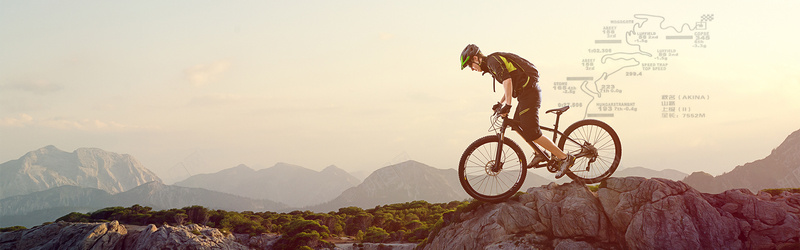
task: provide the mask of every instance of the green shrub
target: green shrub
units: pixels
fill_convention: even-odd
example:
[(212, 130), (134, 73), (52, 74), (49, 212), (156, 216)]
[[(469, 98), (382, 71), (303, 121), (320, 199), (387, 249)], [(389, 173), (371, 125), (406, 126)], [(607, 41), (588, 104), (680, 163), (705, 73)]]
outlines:
[(240, 233), (253, 235), (257, 235), (262, 233), (266, 233), (267, 231), (259, 222), (239, 213), (228, 213), (220, 222), (221, 227), (235, 233)]
[(513, 196), (509, 198), (509, 200), (518, 201), (519, 201), (519, 197), (522, 195), (526, 194), (525, 192), (519, 191), (518, 192), (513, 195)]
[(23, 226), (14, 226), (10, 227), (0, 228), (0, 232), (12, 232), (22, 230), (26, 230), (27, 228)]
[(293, 221), (285, 227), (285, 234), (275, 243), (274, 248), (277, 249), (297, 249), (304, 246), (315, 247), (333, 247), (333, 244), (322, 239), (329, 236), (329, 232), (327, 226), (321, 226), (317, 221), (311, 220), (299, 219), (294, 221)]
[(383, 228), (375, 227), (373, 226), (368, 229), (364, 237), (364, 242), (381, 243), (385, 241), (389, 238), (389, 233), (386, 232)]
[(791, 193), (800, 193), (800, 188), (782, 188), (778, 189), (765, 189), (760, 191), (762, 191), (770, 194), (774, 196), (775, 196), (779, 195), (785, 191)]
[(76, 212), (72, 212), (68, 214), (57, 219), (56, 220), (56, 221), (75, 222), (90, 222), (90, 216), (87, 214)]
[(350, 206), (352, 207), (348, 207), (340, 208), (339, 210), (339, 214), (351, 215), (355, 215), (360, 213), (364, 211), (364, 210), (358, 207), (354, 207)]

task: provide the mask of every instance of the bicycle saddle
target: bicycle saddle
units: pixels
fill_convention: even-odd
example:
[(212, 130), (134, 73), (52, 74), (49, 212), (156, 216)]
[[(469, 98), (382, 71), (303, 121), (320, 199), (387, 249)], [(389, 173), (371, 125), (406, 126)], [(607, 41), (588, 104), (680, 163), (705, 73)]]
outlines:
[(569, 106), (565, 106), (560, 108), (554, 109), (552, 109), (545, 112), (547, 113), (557, 113), (555, 114), (559, 115), (566, 111), (570, 108)]

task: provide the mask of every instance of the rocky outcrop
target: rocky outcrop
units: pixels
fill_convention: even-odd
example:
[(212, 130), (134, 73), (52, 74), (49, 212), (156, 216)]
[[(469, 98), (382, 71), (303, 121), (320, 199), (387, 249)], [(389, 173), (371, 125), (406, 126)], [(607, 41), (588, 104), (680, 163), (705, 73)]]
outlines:
[(121, 225), (116, 221), (106, 223), (71, 223), (61, 222), (35, 227), (31, 229), (5, 233), (0, 233), (0, 249), (132, 249), (136, 250), (155, 249), (250, 249), (236, 241), (236, 237), (230, 234), (225, 235), (217, 229), (195, 225), (173, 227), (168, 225), (157, 227), (153, 225), (143, 226), (129, 226)]
[(506, 202), (495, 204), (483, 204), (469, 211), (445, 214), (443, 227), (430, 236), (424, 249), (658, 249), (765, 249), (800, 248), (800, 194), (785, 193), (775, 196), (763, 192), (756, 195), (745, 189), (731, 190), (718, 194), (701, 193), (684, 183), (663, 179), (649, 179), (638, 177), (608, 179), (595, 194), (582, 185), (571, 183), (560, 185), (553, 184), (529, 189), (526, 193)]
[(225, 235), (215, 228), (204, 227), (194, 224), (187, 226), (179, 226), (175, 227), (167, 225), (156, 227), (151, 224), (145, 227), (139, 234), (133, 234), (129, 237), (125, 238), (121, 249), (147, 250), (150, 249), (248, 249), (247, 247), (237, 242), (235, 237), (231, 234)]

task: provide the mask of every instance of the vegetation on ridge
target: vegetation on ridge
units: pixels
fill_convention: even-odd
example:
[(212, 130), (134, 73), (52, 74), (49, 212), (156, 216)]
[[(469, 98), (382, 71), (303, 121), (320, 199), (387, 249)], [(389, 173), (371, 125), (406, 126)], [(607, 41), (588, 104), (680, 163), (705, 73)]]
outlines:
[[(389, 242), (404, 242), (419, 243), (423, 246), (430, 242), (444, 226), (462, 221), (464, 215), (481, 207), (486, 203), (475, 200), (432, 204), (425, 201), (418, 201), (379, 206), (371, 209), (364, 209), (356, 207), (347, 207), (328, 213), (316, 213), (309, 211), (295, 211), (287, 213), (245, 211), (241, 212), (233, 212), (222, 210), (213, 210), (200, 206), (193, 206), (176, 209), (153, 211), (151, 207), (136, 205), (129, 207), (109, 207), (88, 213), (73, 212), (55, 220), (69, 222), (106, 222), (116, 220), (123, 224), (138, 225), (154, 224), (159, 225), (166, 224), (175, 225), (197, 224), (217, 228), (225, 234), (234, 233), (256, 235), (271, 233), (284, 235), (273, 245), (275, 249), (297, 249), (303, 246), (318, 248), (333, 247), (332, 240), (339, 240), (344, 237), (360, 242), (384, 243)], [(785, 192), (800, 193), (800, 188), (791, 189), (767, 189), (761, 190), (774, 196)], [(0, 228), (0, 233), (27, 229), (16, 225), (15, 227)], [(604, 186), (602, 184), (588, 187), (593, 191)], [(518, 200), (521, 192), (512, 197), (511, 200)], [(192, 232), (198, 236), (200, 232)]]
[(800, 188), (780, 188), (776, 189), (765, 189), (761, 191), (771, 194), (770, 195), (776, 196), (780, 195), (784, 192), (795, 193), (800, 193)]
[(316, 213), (309, 211), (296, 211), (285, 213), (243, 211), (245, 212), (234, 212), (222, 210), (213, 210), (200, 206), (194, 206), (177, 209), (154, 211), (150, 207), (135, 205), (128, 207), (110, 207), (87, 213), (73, 212), (55, 220), (69, 222), (104, 222), (116, 220), (123, 224), (141, 225), (154, 224), (158, 225), (165, 224), (175, 225), (196, 224), (217, 228), (224, 233), (234, 233), (256, 235), (264, 233), (275, 233), (284, 235), (276, 244), (276, 249), (295, 249), (300, 246), (321, 247), (333, 247), (329, 240), (342, 237), (348, 237), (360, 242), (382, 243), (387, 242), (404, 242), (421, 243), (437, 226), (441, 227), (444, 213), (454, 213), (457, 209), (462, 210), (471, 202), (452, 201), (454, 202), (432, 204), (425, 201), (410, 202), (380, 206), (367, 210), (356, 207), (346, 207), (334, 212), (324, 213)]

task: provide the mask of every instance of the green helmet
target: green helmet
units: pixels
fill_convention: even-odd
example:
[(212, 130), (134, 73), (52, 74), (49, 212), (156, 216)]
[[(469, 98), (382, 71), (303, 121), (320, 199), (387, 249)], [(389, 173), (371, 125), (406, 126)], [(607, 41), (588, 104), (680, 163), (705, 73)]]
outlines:
[(460, 59), (461, 61), (461, 67), (462, 71), (472, 60), (472, 57), (477, 55), (481, 55), (481, 52), (477, 45), (472, 44), (470, 44), (462, 51)]

